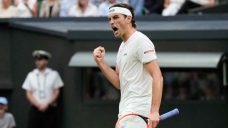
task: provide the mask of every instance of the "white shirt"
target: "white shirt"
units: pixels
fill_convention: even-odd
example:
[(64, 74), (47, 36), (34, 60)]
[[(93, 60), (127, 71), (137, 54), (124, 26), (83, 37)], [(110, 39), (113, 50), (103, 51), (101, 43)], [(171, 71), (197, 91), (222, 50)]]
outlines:
[(111, 5), (108, 1), (104, 1), (104, 2), (100, 4), (98, 9), (99, 11), (99, 15), (102, 16), (107, 16), (108, 14), (109, 8), (112, 4)]
[[(25, 18), (32, 17), (32, 15), (29, 9), (25, 6), (24, 1), (25, 0), (18, 0), (17, 11), (16, 17), (17, 16), (18, 17)], [(37, 0), (28, 0), (28, 5), (31, 10), (33, 10), (36, 4), (37, 4)]]
[(10, 6), (6, 9), (2, 8), (4, 7), (0, 8), (0, 18), (11, 18), (16, 16), (16, 8), (14, 6)]
[(12, 114), (10, 113), (5, 113), (5, 115), (1, 118), (0, 119), (0, 128), (12, 128), (16, 127), (15, 119), (14, 118)]
[(26, 6), (25, 4), (21, 2), (21, 3), (18, 4), (17, 8), (17, 12), (16, 16), (19, 17), (24, 18), (28, 18), (32, 17), (32, 15), (30, 11)]
[(152, 93), (152, 78), (148, 71), (144, 68), (144, 64), (152, 61), (156, 59), (156, 55), (154, 46), (152, 42), (151, 42), (149, 38), (140, 32), (136, 31), (126, 42), (122, 42), (117, 55), (117, 66), (119, 70), (119, 74), (121, 95), (121, 100), (119, 106), (119, 116), (124, 115), (130, 113), (135, 113), (147, 116), (149, 115), (151, 107)]
[(22, 88), (29, 91), (32, 91), (33, 95), (36, 99), (38, 102), (46, 104), (50, 102), (51, 100), (52, 95), (54, 90), (63, 86), (63, 83), (58, 72), (53, 70), (49, 68), (48, 68), (42, 73), (37, 69), (35, 69), (28, 74), (27, 77), (24, 82)]
[(60, 5), (60, 17), (67, 17), (69, 12), (69, 10), (71, 7), (71, 6), (76, 4), (77, 3), (79, 2), (76, 0), (61, 0), (60, 3), (61, 7)]
[(69, 15), (69, 16), (74, 17), (87, 17), (92, 16), (93, 17), (98, 16), (99, 13), (97, 7), (91, 3), (90, 2), (88, 6), (85, 11), (86, 12), (82, 12), (78, 5), (79, 4), (76, 4), (70, 8)]

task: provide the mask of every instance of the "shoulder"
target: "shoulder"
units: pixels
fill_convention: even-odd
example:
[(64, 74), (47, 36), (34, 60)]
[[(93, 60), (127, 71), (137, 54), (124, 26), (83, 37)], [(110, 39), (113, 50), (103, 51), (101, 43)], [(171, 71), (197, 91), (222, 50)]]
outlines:
[(47, 69), (48, 71), (51, 75), (55, 75), (55, 76), (60, 74), (58, 73), (59, 72), (53, 69), (49, 68)]
[(35, 75), (38, 71), (39, 70), (35, 69), (31, 71), (27, 74), (27, 77), (31, 77)]
[(8, 112), (5, 114), (6, 118), (10, 119), (14, 118), (12, 114)]
[(151, 41), (146, 35), (139, 31), (137, 31), (136, 34), (137, 36), (136, 37), (140, 40), (147, 40)]
[(135, 41), (136, 39), (138, 43), (141, 44), (146, 43), (153, 44), (153, 42), (149, 39), (150, 38), (141, 32), (137, 31), (137, 35)]

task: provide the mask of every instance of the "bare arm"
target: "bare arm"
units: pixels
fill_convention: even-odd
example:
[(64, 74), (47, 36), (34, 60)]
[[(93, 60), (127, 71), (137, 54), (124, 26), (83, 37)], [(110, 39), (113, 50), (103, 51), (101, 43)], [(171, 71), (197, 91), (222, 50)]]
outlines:
[(32, 94), (32, 91), (26, 91), (26, 96), (28, 100), (30, 103), (38, 108), (39, 108), (40, 104), (34, 97)]
[(167, 8), (169, 6), (170, 2), (170, 0), (164, 0), (164, 8)]
[(105, 63), (104, 59), (105, 53), (105, 49), (102, 47), (96, 47), (98, 48), (94, 49), (93, 55), (96, 62), (98, 66), (107, 79), (110, 81), (115, 88), (120, 89), (120, 83), (119, 79), (118, 68), (115, 69), (117, 70), (114, 70), (109, 66)]
[(152, 121), (152, 128), (155, 128), (157, 125), (159, 121), (159, 111), (161, 102), (163, 86), (163, 78), (160, 70), (159, 63), (158, 65), (157, 61), (152, 61), (146, 64), (144, 64), (144, 66), (150, 74), (151, 75), (153, 79), (152, 94), (152, 100), (151, 111), (150, 118)]
[(59, 95), (60, 91), (60, 89), (58, 88), (54, 90), (52, 95), (51, 100), (49, 104), (49, 105), (53, 105), (56, 101)]

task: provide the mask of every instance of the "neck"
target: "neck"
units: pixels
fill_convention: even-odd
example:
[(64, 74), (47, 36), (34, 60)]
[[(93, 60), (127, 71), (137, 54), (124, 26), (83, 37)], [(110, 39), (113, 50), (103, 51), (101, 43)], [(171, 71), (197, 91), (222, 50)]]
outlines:
[(85, 11), (88, 5), (85, 5), (79, 4), (79, 7), (83, 13)]
[(1, 110), (0, 114), (0, 118), (3, 118), (5, 114), (5, 111), (3, 110)]
[(136, 30), (136, 29), (132, 27), (133, 28), (128, 29), (125, 33), (122, 38), (122, 39), (125, 43), (130, 37)]
[(43, 68), (38, 68), (39, 72), (43, 72), (42, 73), (45, 71), (46, 67), (41, 67)]

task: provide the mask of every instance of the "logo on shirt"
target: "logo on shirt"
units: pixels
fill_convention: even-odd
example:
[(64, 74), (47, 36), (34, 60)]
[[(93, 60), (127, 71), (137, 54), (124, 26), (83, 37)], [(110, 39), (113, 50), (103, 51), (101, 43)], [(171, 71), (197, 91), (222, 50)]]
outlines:
[(148, 50), (143, 53), (145, 54), (150, 53), (155, 51), (153, 50)]
[(127, 53), (124, 53), (123, 56), (127, 56)]

